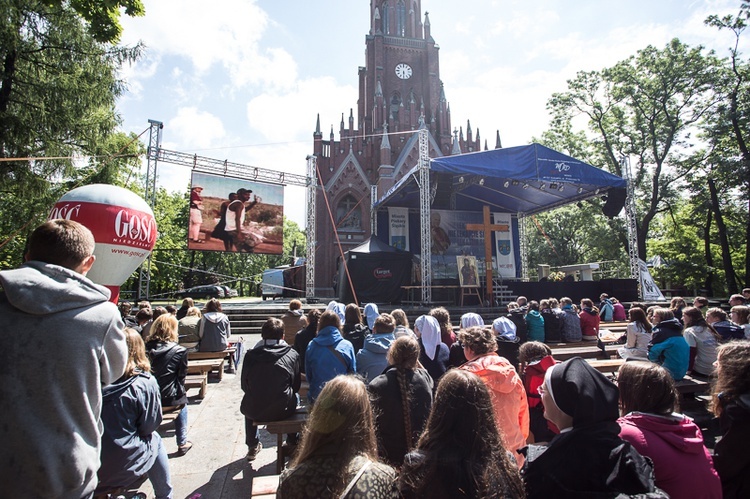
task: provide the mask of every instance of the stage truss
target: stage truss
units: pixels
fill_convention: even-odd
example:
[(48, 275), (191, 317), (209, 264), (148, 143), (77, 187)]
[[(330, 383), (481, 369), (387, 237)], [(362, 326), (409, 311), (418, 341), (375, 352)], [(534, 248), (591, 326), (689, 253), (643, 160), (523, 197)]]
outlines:
[[(149, 120), (150, 127), (149, 142), (147, 153), (148, 160), (145, 185), (146, 201), (153, 209), (155, 202), (157, 165), (159, 161), (190, 167), (196, 172), (227, 176), (278, 185), (292, 185), (306, 187), (308, 208), (306, 238), (307, 259), (306, 274), (306, 298), (312, 298), (314, 294), (315, 242), (315, 190), (317, 186), (316, 177), (316, 158), (308, 155), (306, 176), (266, 169), (232, 162), (167, 150), (161, 148), (161, 133), (164, 123), (154, 120)], [(139, 279), (138, 298), (149, 298), (151, 255), (140, 267)]]

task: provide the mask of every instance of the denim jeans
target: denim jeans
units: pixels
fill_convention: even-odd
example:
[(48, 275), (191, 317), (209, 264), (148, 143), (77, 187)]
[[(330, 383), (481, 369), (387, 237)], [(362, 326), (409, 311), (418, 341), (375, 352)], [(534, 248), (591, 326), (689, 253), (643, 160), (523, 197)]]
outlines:
[(159, 436), (155, 431), (153, 439), (158, 437), (159, 441), (156, 460), (148, 472), (148, 476), (154, 490), (155, 495), (157, 499), (173, 499), (172, 491), (173, 492), (167, 453), (163, 443)]
[(187, 440), (188, 416), (188, 409), (187, 403), (180, 412), (178, 416), (175, 420), (175, 435), (178, 446), (182, 446), (186, 444)]
[(258, 428), (251, 419), (246, 417), (245, 420), (246, 444), (250, 451), (256, 447), (259, 440), (259, 433)]

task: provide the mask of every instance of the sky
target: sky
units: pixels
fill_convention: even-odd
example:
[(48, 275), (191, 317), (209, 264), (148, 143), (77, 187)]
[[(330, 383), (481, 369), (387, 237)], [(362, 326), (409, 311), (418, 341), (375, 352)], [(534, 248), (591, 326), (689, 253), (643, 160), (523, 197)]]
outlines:
[[(163, 122), (162, 148), (274, 170), (306, 175), (306, 156), (312, 153), (315, 124), (318, 113), (325, 138), (333, 124), (337, 139), (341, 116), (357, 106), (358, 66), (365, 66), (365, 36), (369, 30), (369, 0), (215, 0), (209, 3), (197, 0), (144, 0), (146, 15), (140, 18), (123, 17), (123, 43), (129, 46), (141, 41), (145, 48), (142, 59), (121, 71), (128, 89), (117, 103), (125, 132), (142, 133), (151, 119)], [(432, 36), (440, 47), (440, 71), (454, 126), (466, 126), (466, 120), (493, 148), (497, 129), (504, 147), (528, 144), (548, 128), (547, 100), (580, 71), (602, 70), (651, 45), (661, 49), (674, 37), (692, 46), (702, 45), (724, 57), (734, 42), (733, 34), (703, 25), (708, 14), (737, 14), (741, 0), (542, 0), (534, 3), (526, 0), (422, 0), (422, 12), (429, 12)], [(159, 162), (157, 184), (170, 190), (189, 190), (190, 168)], [(304, 228), (306, 224), (305, 188), (286, 186), (284, 214)]]

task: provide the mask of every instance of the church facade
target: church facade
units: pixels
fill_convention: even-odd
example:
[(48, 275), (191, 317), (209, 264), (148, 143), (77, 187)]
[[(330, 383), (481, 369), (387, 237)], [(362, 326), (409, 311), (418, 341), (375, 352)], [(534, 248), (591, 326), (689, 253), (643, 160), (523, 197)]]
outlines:
[[(332, 125), (326, 141), (321, 130), (319, 116), (316, 124), (313, 153), (316, 157), (318, 176), (316, 215), (315, 296), (333, 296), (338, 256), (368, 240), (371, 235), (370, 211), (372, 186), (376, 186), (378, 198), (403, 177), (418, 161), (418, 130), (425, 126), (429, 132), (431, 157), (481, 150), (479, 131), (474, 135), (468, 120), (465, 138), (463, 128), (452, 129), (450, 107), (446, 98), (439, 70), (439, 48), (432, 36), (428, 12), (422, 15), (421, 0), (370, 0), (370, 29), (365, 38), (366, 56), (365, 67), (359, 67), (359, 93), (356, 117), (352, 107), (347, 117), (342, 113), (337, 139)], [(498, 131), (495, 147), (501, 147)]]

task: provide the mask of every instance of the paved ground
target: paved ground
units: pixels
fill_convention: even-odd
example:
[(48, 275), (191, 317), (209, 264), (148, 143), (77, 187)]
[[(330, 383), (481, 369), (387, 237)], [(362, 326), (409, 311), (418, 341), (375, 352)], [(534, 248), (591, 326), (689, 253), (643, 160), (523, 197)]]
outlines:
[[(260, 435), (264, 448), (253, 463), (248, 463), (245, 458), (247, 451), (244, 432), (244, 419), (239, 409), (242, 396), (239, 371), (235, 374), (225, 373), (220, 383), (215, 374), (210, 375), (207, 395), (203, 400), (190, 396), (188, 438), (195, 446), (184, 456), (178, 456), (173, 424), (163, 426), (160, 430), (168, 452), (175, 499), (185, 498), (198, 499), (250, 498), (254, 476), (275, 475), (276, 449), (276, 437), (261, 429)], [(260, 339), (260, 335), (245, 335), (246, 345), (253, 345)], [(153, 491), (147, 480), (138, 490), (146, 493), (153, 498)], [(196, 395), (198, 390), (190, 390), (189, 395)]]

